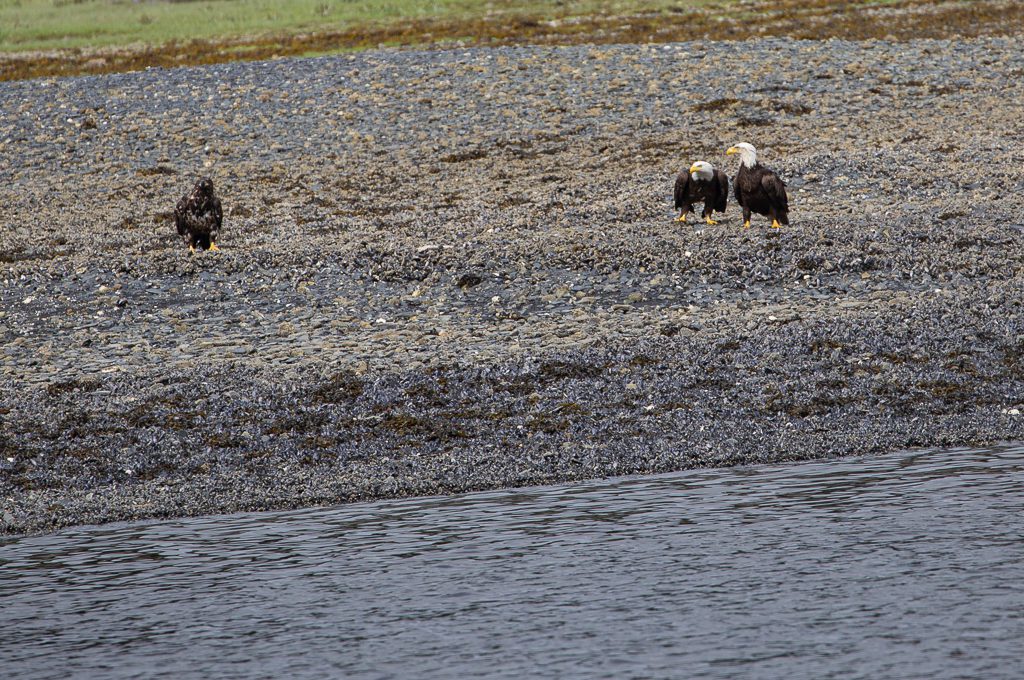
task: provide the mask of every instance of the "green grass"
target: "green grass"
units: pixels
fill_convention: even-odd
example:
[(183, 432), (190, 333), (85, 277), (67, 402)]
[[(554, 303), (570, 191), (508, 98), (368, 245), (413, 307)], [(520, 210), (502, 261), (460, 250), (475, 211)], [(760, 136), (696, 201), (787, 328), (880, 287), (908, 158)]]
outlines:
[[(340, 30), (354, 25), (387, 23), (405, 19), (459, 19), (489, 15), (574, 16), (602, 13), (628, 14), (646, 10), (707, 5), (711, 0), (561, 0), (204, 0), (171, 2), (162, 0), (0, 0), (0, 52), (139, 44), (156, 45), (197, 38), (226, 38), (281, 33)], [(736, 0), (719, 0), (718, 4), (727, 4)]]

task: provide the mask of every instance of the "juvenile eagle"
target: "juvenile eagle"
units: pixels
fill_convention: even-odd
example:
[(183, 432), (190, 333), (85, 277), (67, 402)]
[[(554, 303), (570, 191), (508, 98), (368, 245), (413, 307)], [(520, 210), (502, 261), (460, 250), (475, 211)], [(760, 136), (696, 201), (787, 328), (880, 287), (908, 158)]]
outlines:
[(712, 219), (712, 211), (725, 212), (727, 203), (728, 189), (728, 179), (725, 173), (716, 169), (708, 162), (698, 161), (692, 164), (688, 171), (680, 173), (675, 181), (674, 198), (675, 207), (681, 211), (676, 221), (686, 222), (687, 214), (694, 211), (693, 204), (700, 199), (705, 200), (702, 215), (708, 224), (713, 225), (718, 223)]
[(215, 195), (212, 180), (208, 178), (201, 178), (190, 191), (179, 200), (174, 211), (177, 230), (178, 234), (183, 237), (191, 252), (195, 252), (196, 247), (215, 251), (219, 250), (215, 242), (222, 224), (222, 207), (219, 198)]
[(772, 228), (779, 228), (783, 225), (788, 225), (788, 200), (784, 184), (775, 172), (758, 163), (755, 147), (748, 143), (739, 143), (727, 150), (728, 155), (739, 154), (741, 161), (740, 167), (734, 180), (735, 198), (743, 209), (744, 228), (749, 228), (752, 211), (772, 218)]

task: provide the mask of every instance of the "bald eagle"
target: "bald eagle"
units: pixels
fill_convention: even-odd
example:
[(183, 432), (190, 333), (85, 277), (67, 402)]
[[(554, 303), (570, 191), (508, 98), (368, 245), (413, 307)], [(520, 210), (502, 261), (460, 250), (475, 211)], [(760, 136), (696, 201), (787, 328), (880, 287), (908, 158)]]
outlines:
[(221, 201), (214, 193), (213, 181), (208, 178), (201, 178), (190, 191), (179, 200), (174, 211), (177, 231), (194, 254), (196, 247), (215, 251), (219, 250), (215, 242), (223, 221)]
[(784, 184), (777, 174), (758, 163), (755, 147), (748, 143), (739, 143), (727, 150), (728, 155), (739, 154), (741, 161), (740, 167), (734, 180), (735, 198), (743, 209), (744, 228), (749, 228), (752, 211), (772, 218), (772, 228), (779, 228), (783, 225), (788, 225), (788, 200)]
[(702, 161), (695, 161), (688, 171), (679, 174), (676, 180), (674, 190), (674, 206), (681, 211), (676, 221), (685, 222), (688, 213), (693, 211), (693, 203), (703, 198), (704, 204), (702, 215), (708, 224), (713, 225), (718, 223), (712, 219), (712, 211), (725, 212), (727, 203), (728, 189), (728, 179), (725, 173), (716, 169), (709, 163)]

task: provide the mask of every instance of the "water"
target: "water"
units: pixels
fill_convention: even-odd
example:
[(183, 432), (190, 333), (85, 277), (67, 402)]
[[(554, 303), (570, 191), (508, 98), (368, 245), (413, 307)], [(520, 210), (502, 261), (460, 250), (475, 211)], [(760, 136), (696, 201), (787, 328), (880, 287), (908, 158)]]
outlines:
[(1024, 445), (984, 450), (925, 451), (822, 463), (697, 471), (673, 475), (288, 512), (77, 528), (54, 535), (14, 540), (0, 546), (0, 676), (16, 678), (155, 677), (177, 678), (292, 677), (399, 678), (1024, 678)]

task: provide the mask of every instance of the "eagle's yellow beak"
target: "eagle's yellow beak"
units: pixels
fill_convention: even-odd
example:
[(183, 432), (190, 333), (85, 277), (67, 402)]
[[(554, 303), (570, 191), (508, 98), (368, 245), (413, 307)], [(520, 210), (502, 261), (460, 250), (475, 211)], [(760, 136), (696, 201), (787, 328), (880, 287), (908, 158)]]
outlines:
[(689, 172), (692, 173), (693, 173), (697, 172), (698, 168), (696, 164), (694, 164), (689, 168)]
[(728, 155), (739, 153), (739, 149), (736, 147), (730, 147), (726, 152), (727, 156)]

